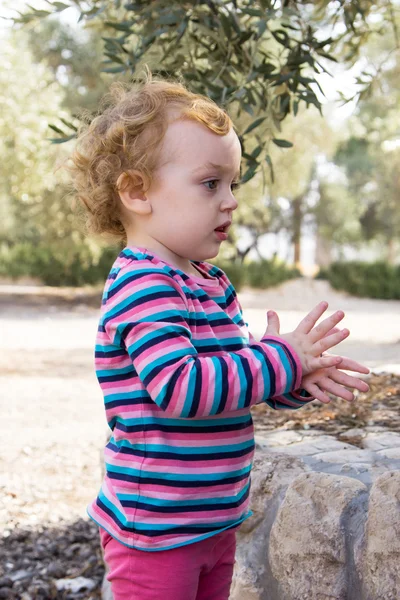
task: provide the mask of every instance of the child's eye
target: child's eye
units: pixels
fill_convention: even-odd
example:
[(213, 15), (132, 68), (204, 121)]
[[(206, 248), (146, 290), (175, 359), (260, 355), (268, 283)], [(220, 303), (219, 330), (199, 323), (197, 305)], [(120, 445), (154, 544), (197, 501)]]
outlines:
[(210, 180), (202, 183), (210, 190), (214, 190), (217, 189), (218, 180), (216, 179), (212, 180)]
[(240, 182), (232, 182), (231, 186), (231, 190), (233, 191), (237, 190), (240, 186)]

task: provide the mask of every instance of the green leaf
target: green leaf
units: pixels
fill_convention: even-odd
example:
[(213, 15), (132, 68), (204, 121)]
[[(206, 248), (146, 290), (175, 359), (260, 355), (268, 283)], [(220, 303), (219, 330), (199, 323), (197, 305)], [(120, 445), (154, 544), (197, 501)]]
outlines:
[(239, 99), (243, 98), (246, 94), (247, 93), (245, 88), (242, 88), (238, 90), (234, 95), (235, 98), (241, 100)]
[(71, 7), (71, 5), (69, 5), (59, 2), (49, 2), (51, 5), (57, 9), (57, 12), (60, 12)]
[(295, 75), (296, 71), (291, 71), (288, 73), (282, 74), (278, 74), (270, 78), (273, 79), (277, 78), (276, 79), (273, 85), (277, 86), (287, 81), (293, 77)]
[(254, 165), (250, 166), (242, 177), (241, 180), (241, 184), (243, 184), (247, 182), (254, 177), (254, 176), (259, 165), (257, 163)]
[(263, 148), (263, 146), (259, 145), (251, 152), (251, 155), (250, 155), (253, 160), (257, 159), (261, 152), (262, 152)]
[(254, 68), (258, 71), (258, 72), (266, 75), (270, 75), (275, 69), (275, 65), (274, 65), (270, 63), (264, 63)]
[(248, 128), (247, 128), (243, 134), (243, 136), (249, 133), (259, 126), (264, 120), (265, 122), (266, 117), (261, 117), (252, 122)]
[(108, 57), (113, 62), (119, 63), (120, 64), (125, 65), (125, 64), (122, 59), (117, 56), (116, 54), (112, 53), (104, 52), (104, 55)]
[(270, 170), (271, 180), (273, 184), (275, 180), (273, 165), (270, 155), (267, 155), (266, 157), (266, 161), (269, 167)]
[(56, 126), (52, 124), (47, 125), (54, 131), (59, 134), (64, 136), (65, 134), (65, 132), (61, 130), (61, 129)]
[(248, 76), (246, 80), (246, 83), (250, 83), (255, 80), (258, 79), (259, 75), (260, 74), (256, 71), (252, 71)]
[(248, 41), (251, 37), (254, 37), (255, 33), (254, 31), (250, 29), (249, 31), (243, 32), (242, 32), (238, 41), (238, 43), (243, 44)]
[(59, 144), (64, 143), (76, 138), (76, 134), (74, 134), (69, 136), (61, 138), (48, 138), (49, 141), (53, 144)]
[(134, 21), (116, 22), (105, 21), (105, 25), (110, 27), (119, 31), (131, 32), (131, 28), (134, 23)]
[(325, 52), (323, 52), (319, 50), (317, 50), (318, 55), (323, 57), (327, 59), (337, 63), (338, 61), (335, 57)]
[(76, 126), (72, 123), (63, 118), (60, 117), (61, 122), (68, 127), (73, 130), (76, 131), (78, 130)]
[(119, 73), (124, 72), (129, 68), (126, 66), (122, 66), (123, 65), (119, 66), (106, 68), (101, 69), (102, 72), (109, 73)]
[(106, 8), (106, 3), (102, 6), (98, 7), (97, 5), (88, 11), (82, 11), (78, 20), (79, 23), (82, 19), (91, 20), (95, 18), (103, 12)]
[(241, 10), (241, 12), (249, 15), (252, 16), (262, 17), (263, 16), (263, 12), (261, 10), (248, 7), (243, 7)]
[(51, 11), (48, 11), (37, 9), (28, 4), (27, 7), (28, 8), (31, 10), (35, 17), (41, 17), (39, 18), (46, 17), (52, 14)]
[(291, 48), (290, 39), (287, 33), (283, 30), (277, 30), (275, 31), (271, 31), (271, 32), (273, 36), (279, 44), (283, 45), (286, 48)]
[(238, 35), (239, 35), (242, 33), (239, 21), (237, 18), (235, 13), (233, 12), (232, 11), (229, 15), (230, 21), (233, 28)]
[(257, 36), (259, 39), (263, 35), (267, 28), (267, 21), (264, 19), (260, 19), (257, 26)]
[(288, 148), (293, 147), (293, 143), (289, 142), (291, 141), (281, 139), (273, 138), (272, 141), (278, 146), (284, 148)]
[(311, 78), (307, 78), (302, 76), (298, 76), (298, 82), (299, 80), (302, 84), (307, 85), (311, 83), (316, 83), (316, 81), (315, 80)]
[(226, 15), (222, 12), (220, 14), (220, 20), (223, 30), (225, 34), (228, 39), (232, 36), (232, 31), (230, 21)]
[(175, 25), (181, 21), (182, 16), (171, 13), (170, 14), (166, 14), (161, 16), (155, 20), (155, 24), (158, 25)]
[(250, 116), (254, 116), (254, 111), (253, 107), (249, 104), (248, 103), (244, 103), (242, 106), (243, 110), (249, 114)]

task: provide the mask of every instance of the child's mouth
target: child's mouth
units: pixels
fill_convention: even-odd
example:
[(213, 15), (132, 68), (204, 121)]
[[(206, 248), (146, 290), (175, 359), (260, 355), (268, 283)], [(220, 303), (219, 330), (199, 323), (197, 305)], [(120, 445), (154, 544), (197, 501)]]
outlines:
[(216, 234), (216, 235), (220, 241), (223, 241), (227, 239), (228, 238), (228, 234), (225, 232), (223, 228), (221, 229), (222, 228), (214, 230)]
[(231, 223), (229, 222), (227, 222), (222, 225), (216, 228), (215, 231), (224, 232), (224, 233), (228, 233), (229, 228)]

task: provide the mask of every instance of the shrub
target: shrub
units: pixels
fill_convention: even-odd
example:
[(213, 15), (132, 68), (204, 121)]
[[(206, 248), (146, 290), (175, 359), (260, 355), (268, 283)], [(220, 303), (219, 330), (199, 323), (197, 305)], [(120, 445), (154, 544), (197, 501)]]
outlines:
[(216, 261), (212, 260), (211, 262), (216, 265), (224, 271), (233, 285), (236, 291), (239, 291), (245, 283), (245, 266), (234, 261), (230, 262), (224, 261)]
[(268, 260), (254, 261), (242, 264), (232, 261), (231, 263), (225, 262), (215, 262), (220, 268), (224, 270), (237, 292), (245, 285), (255, 288), (261, 289), (265, 289), (279, 284), (286, 280), (301, 276), (300, 271), (296, 268), (289, 266), (275, 258)]
[(246, 283), (251, 287), (263, 289), (277, 285), (287, 280), (302, 276), (300, 272), (296, 267), (291, 267), (275, 258), (268, 260), (263, 260), (249, 263), (246, 267)]
[[(73, 286), (94, 285), (104, 282), (114, 261), (121, 248), (114, 246), (108, 246), (100, 249), (81, 242), (76, 244), (57, 241), (52, 245), (43, 244), (35, 245), (29, 242), (18, 243), (11, 247), (7, 245), (0, 246), (0, 276), (10, 277), (15, 279), (21, 277), (32, 277), (39, 278), (44, 284), (54, 286)], [(225, 272), (238, 292), (245, 284), (255, 288), (264, 289), (278, 284), (288, 279), (300, 276), (299, 271), (275, 259), (241, 264), (236, 261), (211, 261)]]
[(328, 280), (334, 289), (345, 291), (355, 296), (379, 299), (400, 299), (400, 265), (391, 265), (382, 261), (371, 263), (357, 261), (341, 262), (339, 261), (334, 263), (320, 273), (317, 278), (323, 278)]
[(0, 275), (15, 278), (27, 276), (39, 278), (45, 285), (60, 286), (74, 286), (91, 285), (104, 281), (119, 250), (115, 247), (106, 247), (95, 253), (87, 244), (74, 245), (65, 247), (61, 244), (47, 245), (33, 245), (31, 242), (18, 243), (11, 247), (3, 246), (0, 250)]

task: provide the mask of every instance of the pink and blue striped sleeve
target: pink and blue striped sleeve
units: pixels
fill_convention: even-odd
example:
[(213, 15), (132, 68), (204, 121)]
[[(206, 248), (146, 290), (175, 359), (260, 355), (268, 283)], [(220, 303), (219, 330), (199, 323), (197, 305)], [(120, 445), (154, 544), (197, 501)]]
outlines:
[[(263, 399), (270, 407), (277, 410), (286, 409), (297, 409), (314, 400), (314, 397), (310, 395), (307, 391), (299, 386), (299, 389), (292, 390), (282, 394), (269, 397)], [(282, 339), (278, 337), (269, 335), (267, 336), (263, 336), (260, 341), (271, 345), (279, 345), (283, 343)], [(256, 340), (249, 330), (248, 327), (248, 323), (245, 323), (249, 336), (250, 343), (255, 343)], [(242, 311), (240, 304), (239, 304), (241, 315)]]
[[(247, 346), (235, 351), (226, 351), (215, 337), (215, 351), (199, 354), (192, 342), (191, 322), (186, 296), (178, 282), (162, 270), (139, 268), (127, 270), (114, 282), (109, 291), (103, 319), (104, 331), (112, 345), (126, 350), (134, 370), (152, 400), (163, 410), (172, 416), (182, 418), (200, 418), (244, 409), (268, 399), (276, 398), (274, 408), (284, 401), (285, 395), (299, 388), (302, 375), (299, 359), (291, 347), (282, 340), (251, 341)], [(292, 401), (287, 399), (287, 408), (294, 408)]]

